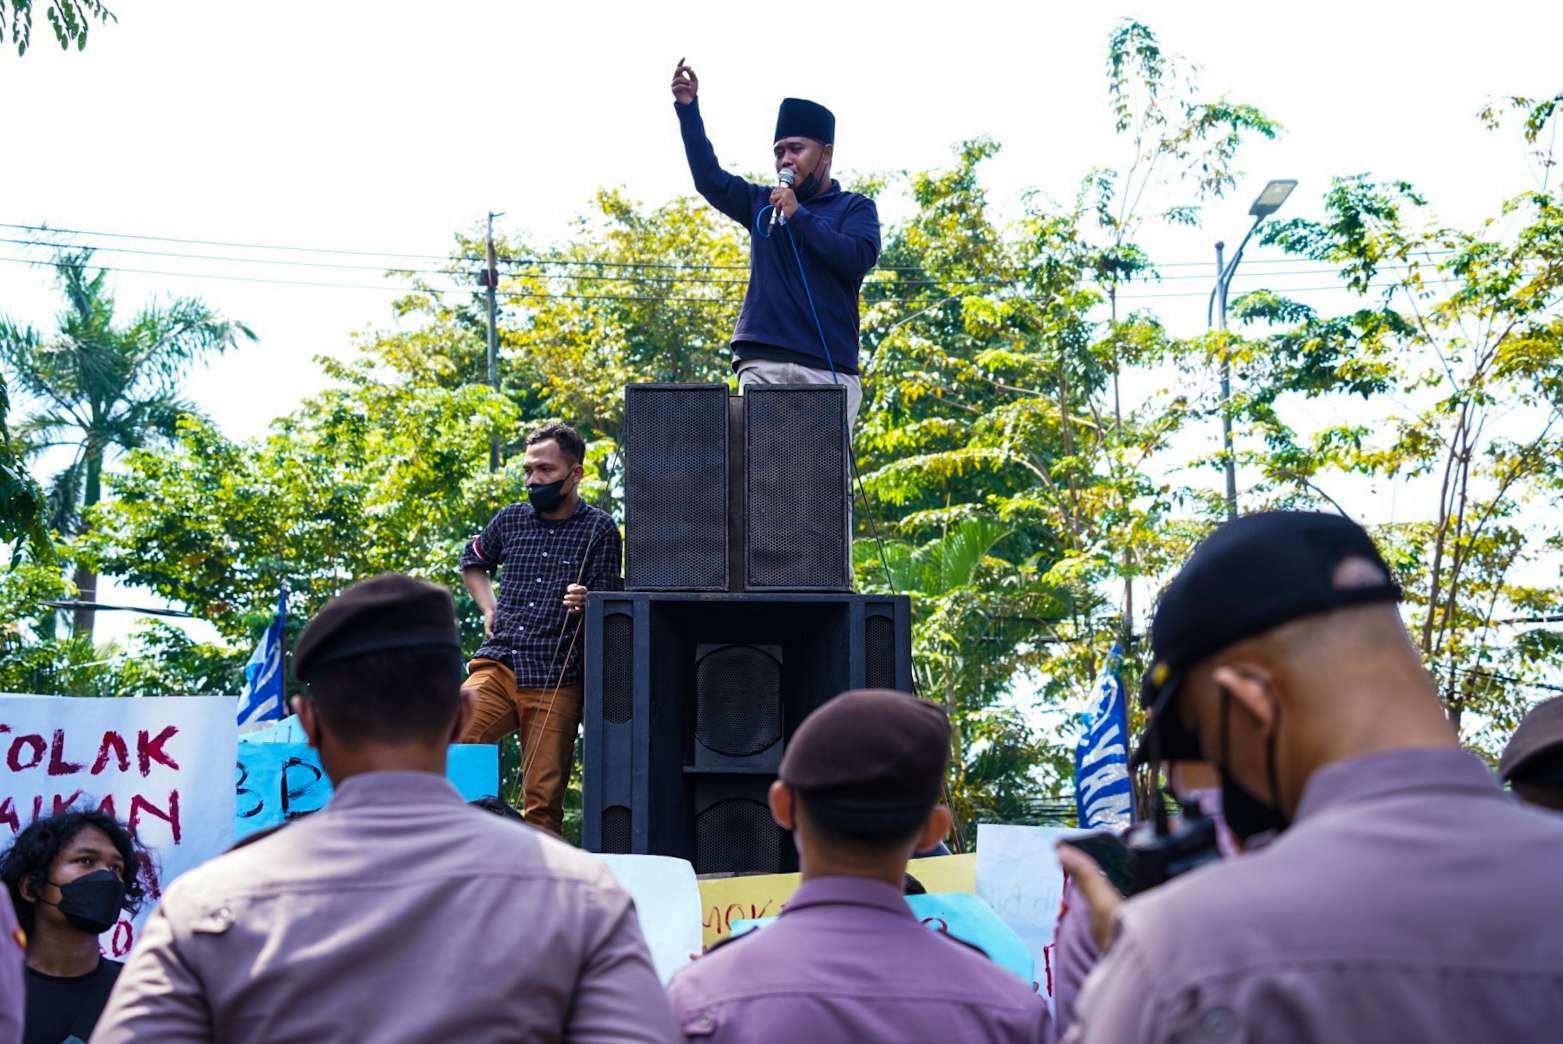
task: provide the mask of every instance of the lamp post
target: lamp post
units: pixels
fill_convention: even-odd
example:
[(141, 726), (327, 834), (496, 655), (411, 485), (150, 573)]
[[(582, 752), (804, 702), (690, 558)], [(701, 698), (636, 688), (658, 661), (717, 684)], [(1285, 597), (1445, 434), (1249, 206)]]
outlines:
[[(1255, 219), (1228, 264), (1224, 262), (1224, 242), (1216, 242), (1217, 279), (1207, 307), (1207, 326), (1226, 332), (1227, 297), (1230, 283), (1243, 255), (1244, 249), (1261, 222), (1280, 208), (1298, 184), (1294, 179), (1270, 180), (1250, 207), (1249, 214)], [(1228, 519), (1234, 519), (1237, 513), (1235, 457), (1230, 410), (1231, 398), (1231, 372), (1230, 359), (1223, 350), (1221, 383), (1223, 451), (1225, 479), (1225, 496)]]

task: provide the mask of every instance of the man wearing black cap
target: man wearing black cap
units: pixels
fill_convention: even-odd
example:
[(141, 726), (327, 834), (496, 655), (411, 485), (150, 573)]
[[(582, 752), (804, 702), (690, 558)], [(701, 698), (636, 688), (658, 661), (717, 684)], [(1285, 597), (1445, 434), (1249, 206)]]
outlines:
[(795, 837), (803, 882), (774, 924), (729, 941), (676, 974), (668, 993), (686, 1040), (702, 1042), (953, 1041), (1040, 1042), (1048, 1038), (1046, 1003), (1024, 982), (975, 950), (921, 925), (902, 896), (908, 858), (939, 841), (950, 827), (949, 810), (939, 802), (949, 752), (950, 724), (939, 706), (895, 691), (861, 690), (840, 695), (809, 715), (790, 740), (770, 796), (772, 816)]
[(1140, 756), (1158, 760), (1204, 756), (1220, 773), (1226, 822), (1246, 843), (1269, 841), (1235, 859), (1207, 865), (1125, 903), (1067, 847), (1059, 855), (1090, 900), (1105, 958), (1084, 985), (1067, 1041), (1263, 1040), (1268, 1041), (1534, 1041), (1553, 1038), (1563, 1021), (1563, 904), (1557, 901), (1557, 867), (1563, 866), (1563, 822), (1507, 798), (1482, 760), (1462, 750), (1398, 612), (1399, 590), (1368, 534), (1340, 515), (1273, 511), (1229, 521), (1203, 542), (1161, 597), (1150, 636), (1155, 661), (1142, 691), (1150, 716)]
[(445, 778), (447, 747), (472, 711), (460, 690), (462, 667), (453, 600), (445, 589), (403, 576), (385, 576), (353, 586), (325, 605), (304, 630), (294, 652), (295, 673), (309, 691), (292, 704), (335, 789), (328, 807), (189, 872), (169, 887), (122, 972), (92, 1039), (99, 1042), (166, 1041), (664, 1041), (678, 1039), (630, 900), (601, 863), (538, 831), (468, 806)]
[(754, 185), (722, 169), (707, 138), (697, 98), (698, 78), (681, 60), (671, 83), (684, 146), (697, 191), (720, 211), (745, 226), (751, 237), (750, 277), (732, 343), (740, 390), (751, 384), (841, 384), (847, 389), (849, 429), (862, 399), (858, 373), (859, 291), (880, 250), (879, 220), (873, 200), (844, 190), (831, 177), (836, 118), (827, 108), (809, 100), (789, 98), (782, 101), (771, 147), (779, 181), (791, 176), (790, 187)]
[(1523, 801), (1552, 811), (1563, 812), (1563, 696), (1540, 703), (1527, 713), (1511, 737), (1500, 760), (1499, 771), (1500, 776)]

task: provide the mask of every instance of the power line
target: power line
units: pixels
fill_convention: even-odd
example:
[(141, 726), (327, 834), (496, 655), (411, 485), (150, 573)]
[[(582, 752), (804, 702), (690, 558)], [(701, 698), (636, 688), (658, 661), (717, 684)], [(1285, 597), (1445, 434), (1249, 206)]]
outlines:
[[(0, 228), (67, 235), (277, 252), (285, 252), (442, 262), (461, 261), (481, 263), (483, 259), (475, 255), (449, 255), (264, 243), (92, 230), (33, 224), (0, 222)], [(681, 262), (631, 262), (588, 259), (536, 258), (499, 255), (498, 260), (505, 264), (521, 266), (571, 266), (705, 271), (747, 271), (748, 265)], [(1156, 269), (1181, 268), (1209, 268), (1209, 261), (1172, 261), (1154, 265)], [(1295, 257), (1249, 259), (1248, 266), (1298, 263)], [(886, 272), (925, 272), (921, 266), (884, 266), (875, 270)], [(1434, 248), (1417, 252), (1431, 256), (1454, 253), (1454, 249)], [(1168, 279), (1207, 279), (1203, 274), (1162, 277)]]
[[(440, 296), (447, 294), (465, 295), (475, 293), (473, 288), (348, 283), (208, 272), (172, 271), (125, 266), (93, 265), (103, 271), (181, 279), (212, 279), (221, 281), (333, 289), (358, 289), (397, 293), (428, 293)], [(705, 297), (611, 294), (574, 294), (545, 291), (510, 291), (501, 291), (497, 296), (509, 300), (579, 300), (736, 306), (742, 303), (741, 295)], [(1159, 299), (1204, 299), (1207, 295), (1204, 291), (1122, 295), (1117, 298), (1122, 302)], [(1338, 284), (1284, 288), (1276, 292), (1288, 295), (1347, 290), (1351, 288)], [(48, 263), (28, 258), (0, 256), (0, 261), (34, 266)], [(1423, 285), (1435, 285), (1459, 282), (1458, 278), (1423, 280)], [(1367, 290), (1395, 289), (1398, 283), (1369, 284)], [(909, 296), (887, 295), (884, 299), (910, 304), (914, 299)], [(1018, 294), (1018, 299), (1034, 299), (1034, 295)], [(610, 281), (637, 282), (633, 278)]]

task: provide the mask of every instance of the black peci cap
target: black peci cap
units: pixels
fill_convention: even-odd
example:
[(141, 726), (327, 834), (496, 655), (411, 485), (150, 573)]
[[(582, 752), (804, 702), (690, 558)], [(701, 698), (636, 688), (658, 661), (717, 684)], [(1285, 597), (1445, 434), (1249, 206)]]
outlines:
[(835, 118), (831, 111), (815, 102), (796, 98), (786, 98), (780, 104), (773, 142), (789, 137), (798, 136), (814, 139), (826, 144), (834, 144)]
[(389, 574), (355, 584), (332, 599), (308, 622), (295, 646), (293, 660), (294, 674), (303, 682), (322, 666), (377, 652), (421, 648), (450, 650), (459, 658), (460, 644), (452, 597), (446, 588), (404, 575)]
[(1140, 699), (1149, 716), (1146, 733), (1132, 760), (1137, 765), (1154, 754), (1159, 760), (1196, 760), (1203, 757), (1197, 738), (1182, 726), (1170, 705), (1188, 670), (1198, 662), (1239, 641), (1259, 635), (1294, 620), (1347, 607), (1400, 600), (1401, 592), (1373, 541), (1361, 526), (1342, 515), (1299, 511), (1272, 511), (1248, 515), (1223, 524), (1201, 543), (1162, 594), (1150, 631), (1153, 665), (1143, 678)]
[(828, 701), (805, 718), (787, 746), (778, 774), (789, 787), (848, 801), (897, 805), (935, 805), (941, 795), (950, 751), (951, 726), (944, 710), (934, 703), (892, 690), (853, 690)]

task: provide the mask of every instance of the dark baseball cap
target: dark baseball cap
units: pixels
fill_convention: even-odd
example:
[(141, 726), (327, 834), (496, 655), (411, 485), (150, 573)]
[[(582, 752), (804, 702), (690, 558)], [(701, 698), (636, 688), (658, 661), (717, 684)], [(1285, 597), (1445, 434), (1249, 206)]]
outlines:
[(1529, 769), (1549, 760), (1549, 755), (1563, 755), (1563, 697), (1557, 697), (1538, 704), (1525, 715), (1508, 742), (1500, 760), (1499, 777), (1506, 782), (1523, 781)]
[(945, 711), (939, 705), (893, 690), (852, 690), (831, 699), (806, 717), (787, 745), (778, 776), (789, 787), (852, 803), (932, 806), (941, 795), (950, 752), (951, 726)]
[(295, 675), (304, 682), (322, 666), (365, 655), (394, 650), (427, 649), (448, 649), (459, 659), (460, 645), (453, 600), (447, 588), (399, 574), (388, 574), (355, 584), (327, 602), (305, 627), (294, 649), (293, 664)]
[(1271, 510), (1225, 522), (1205, 539), (1163, 592), (1150, 629), (1152, 665), (1142, 680), (1140, 700), (1148, 715), (1146, 732), (1132, 760), (1135, 765), (1155, 757), (1161, 761), (1202, 759), (1198, 739), (1178, 721), (1171, 704), (1191, 667), (1220, 650), (1298, 619), (1348, 607), (1399, 600), (1402, 592), (1370, 536), (1359, 524), (1339, 514)]

